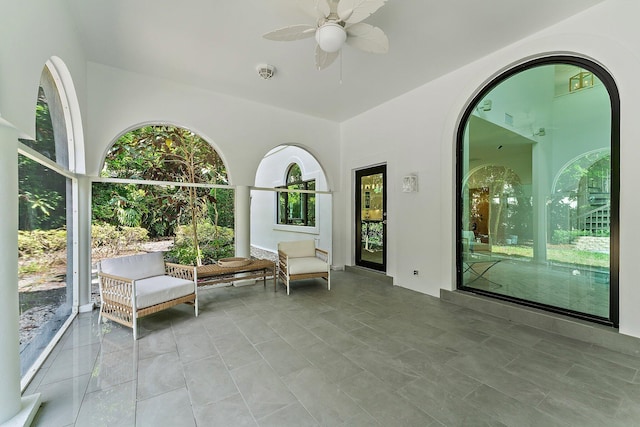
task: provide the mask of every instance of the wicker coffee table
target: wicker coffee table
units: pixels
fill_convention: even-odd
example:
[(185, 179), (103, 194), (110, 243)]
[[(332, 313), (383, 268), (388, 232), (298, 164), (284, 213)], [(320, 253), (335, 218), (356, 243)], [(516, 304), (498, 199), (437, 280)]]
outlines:
[(206, 286), (224, 283), (229, 283), (240, 280), (257, 279), (262, 279), (265, 287), (267, 277), (272, 276), (274, 281), (274, 292), (276, 289), (276, 284), (277, 276), (275, 263), (269, 260), (263, 259), (252, 259), (249, 264), (238, 266), (222, 266), (215, 264), (206, 265), (197, 267), (198, 286)]

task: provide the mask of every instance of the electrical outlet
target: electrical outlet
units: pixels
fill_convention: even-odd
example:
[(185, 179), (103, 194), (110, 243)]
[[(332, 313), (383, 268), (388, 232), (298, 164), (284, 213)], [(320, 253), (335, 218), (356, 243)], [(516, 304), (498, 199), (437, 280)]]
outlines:
[(417, 270), (413, 270), (413, 274), (414, 276), (418, 276), (419, 275), (419, 271)]

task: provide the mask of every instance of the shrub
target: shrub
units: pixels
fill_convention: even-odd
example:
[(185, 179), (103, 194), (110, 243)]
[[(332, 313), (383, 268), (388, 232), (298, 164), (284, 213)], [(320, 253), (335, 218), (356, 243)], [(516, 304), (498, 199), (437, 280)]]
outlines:
[(117, 254), (123, 251), (135, 249), (143, 242), (148, 241), (148, 233), (146, 229), (139, 227), (128, 227), (124, 226), (120, 227), (104, 223), (96, 223), (92, 225), (92, 248), (97, 251), (105, 255)]
[(47, 264), (40, 263), (36, 261), (34, 262), (32, 261), (18, 266), (18, 273), (19, 277), (27, 275), (46, 272), (49, 267)]
[(551, 242), (554, 244), (570, 244), (576, 239), (578, 231), (572, 230), (554, 230), (552, 236)]
[(604, 230), (593, 232), (582, 230), (554, 230), (552, 236), (551, 242), (554, 244), (573, 244), (578, 237), (584, 236), (608, 237), (610, 234), (608, 230)]
[(18, 235), (18, 249), (19, 257), (26, 257), (63, 250), (67, 247), (67, 233), (65, 228), (60, 229), (46, 230), (35, 230), (29, 231), (19, 230)]
[[(203, 264), (211, 264), (222, 258), (234, 256), (234, 234), (232, 229), (223, 227), (216, 227), (212, 224), (207, 222), (198, 225), (198, 234)], [(189, 265), (195, 265), (197, 260), (195, 248), (193, 244), (193, 232), (191, 226), (179, 226), (177, 230), (174, 244), (171, 250), (166, 253), (166, 261)]]

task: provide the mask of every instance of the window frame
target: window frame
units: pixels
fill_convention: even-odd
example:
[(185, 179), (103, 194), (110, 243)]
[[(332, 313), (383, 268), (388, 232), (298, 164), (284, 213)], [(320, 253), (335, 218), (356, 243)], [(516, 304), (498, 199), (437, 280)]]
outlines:
[[(316, 179), (312, 178), (307, 180), (303, 179), (302, 172), (302, 168), (296, 163), (292, 163), (287, 169), (285, 180), (285, 185), (276, 187), (276, 225), (288, 227), (300, 227), (307, 230), (313, 228), (317, 228), (317, 198), (315, 197), (316, 185)], [(289, 193), (296, 193), (300, 194), (300, 199), (302, 218), (302, 223), (297, 223), (289, 222)], [(309, 215), (309, 198), (313, 196), (314, 213), (313, 222), (310, 224)], [(292, 181), (290, 179), (292, 171), (296, 166), (300, 172), (300, 178)], [(284, 216), (286, 222), (282, 222), (282, 205), (285, 209)], [(303, 188), (290, 188), (301, 186)], [(313, 189), (309, 188), (312, 183)]]

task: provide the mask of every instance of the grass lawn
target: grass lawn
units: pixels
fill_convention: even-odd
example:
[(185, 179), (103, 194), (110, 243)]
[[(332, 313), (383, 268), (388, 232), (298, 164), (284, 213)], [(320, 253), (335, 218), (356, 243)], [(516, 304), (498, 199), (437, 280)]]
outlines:
[[(547, 245), (547, 260), (565, 264), (592, 266), (609, 268), (609, 254), (603, 253), (575, 250), (571, 245)], [(529, 258), (533, 258), (533, 248), (529, 246), (508, 245), (508, 246), (492, 245), (492, 253), (511, 256)]]

